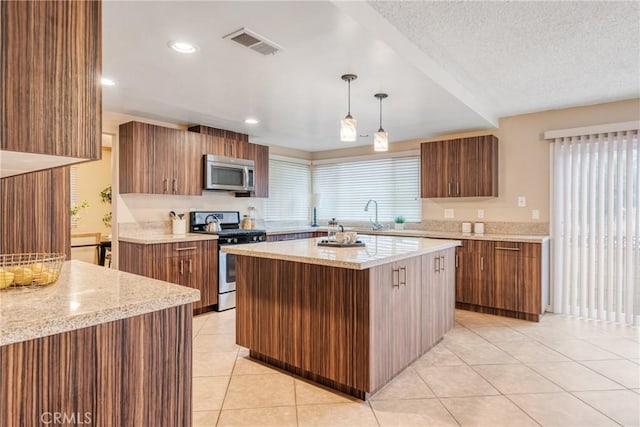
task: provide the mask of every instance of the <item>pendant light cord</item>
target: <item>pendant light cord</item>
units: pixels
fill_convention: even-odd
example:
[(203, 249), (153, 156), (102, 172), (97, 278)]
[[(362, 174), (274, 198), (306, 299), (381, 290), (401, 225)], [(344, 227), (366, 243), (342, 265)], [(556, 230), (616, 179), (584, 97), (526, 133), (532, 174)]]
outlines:
[(350, 82), (352, 81), (348, 80), (348, 116), (352, 116), (350, 114)]
[(382, 126), (382, 100), (383, 98), (381, 97), (379, 98), (380, 102), (380, 127), (379, 131), (383, 129)]

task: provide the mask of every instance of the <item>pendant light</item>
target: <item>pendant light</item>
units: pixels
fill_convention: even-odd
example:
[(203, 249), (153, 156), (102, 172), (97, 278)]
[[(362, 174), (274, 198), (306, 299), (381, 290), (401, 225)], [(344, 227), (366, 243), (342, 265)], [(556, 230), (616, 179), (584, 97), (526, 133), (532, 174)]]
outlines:
[(346, 81), (348, 84), (348, 113), (345, 118), (341, 120), (340, 133), (340, 140), (343, 142), (355, 142), (357, 139), (357, 128), (356, 130), (357, 121), (351, 116), (350, 111), (350, 85), (351, 81), (357, 79), (357, 75), (353, 74), (346, 74), (341, 76), (342, 80)]
[(379, 152), (388, 151), (388, 134), (382, 127), (382, 100), (388, 97), (388, 94), (382, 93), (378, 93), (373, 96), (380, 100), (380, 127), (374, 135), (374, 151)]

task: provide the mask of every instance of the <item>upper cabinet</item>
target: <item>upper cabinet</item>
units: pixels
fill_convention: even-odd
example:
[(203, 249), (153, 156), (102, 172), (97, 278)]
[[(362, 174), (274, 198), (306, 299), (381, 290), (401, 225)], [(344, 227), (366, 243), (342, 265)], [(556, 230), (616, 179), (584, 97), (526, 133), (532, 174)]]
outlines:
[(498, 139), (492, 135), (482, 136), (424, 143), (421, 144), (421, 198), (470, 197), (498, 197)]
[(101, 1), (1, 1), (0, 6), (0, 46), (2, 81), (0, 124), (0, 167), (3, 177), (101, 157)]
[(119, 133), (119, 183), (120, 193), (172, 194), (177, 195), (200, 195), (202, 191), (203, 170), (202, 157), (202, 143), (198, 135), (180, 130), (138, 122), (130, 122), (120, 126)]
[[(209, 154), (253, 160), (255, 163), (254, 175), (255, 181), (255, 191), (249, 195), (256, 197), (268, 197), (269, 167), (269, 147), (248, 142), (248, 135), (201, 125), (189, 127), (189, 131), (198, 133), (204, 135), (203, 140), (203, 146), (206, 154)], [(237, 196), (246, 196), (250, 193), (236, 193)]]

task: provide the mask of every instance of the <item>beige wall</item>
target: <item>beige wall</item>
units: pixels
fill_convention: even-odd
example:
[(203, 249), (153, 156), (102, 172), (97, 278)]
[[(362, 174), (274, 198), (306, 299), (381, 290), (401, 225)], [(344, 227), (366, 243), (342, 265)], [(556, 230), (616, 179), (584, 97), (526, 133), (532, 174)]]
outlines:
[[(394, 143), (390, 144), (390, 151), (402, 151), (419, 148), (421, 142), (449, 139), (465, 136), (493, 134), (499, 138), (499, 197), (483, 199), (423, 199), (423, 219), (444, 219), (444, 209), (454, 209), (455, 220), (477, 220), (477, 209), (485, 209), (484, 221), (533, 222), (549, 222), (550, 166), (550, 143), (543, 138), (544, 131), (627, 121), (640, 119), (640, 98), (624, 101), (558, 110), (553, 110), (503, 118), (499, 122), (499, 128), (467, 133), (441, 135), (437, 137)], [(371, 146), (337, 150), (313, 153), (312, 160), (370, 154), (374, 153)], [(523, 208), (516, 205), (518, 196), (526, 196), (527, 206)], [(533, 220), (530, 212), (534, 209), (539, 210), (540, 220)]]
[(87, 200), (89, 207), (80, 211), (80, 219), (77, 227), (72, 228), (72, 233), (99, 232), (106, 236), (111, 233), (111, 229), (106, 227), (102, 221), (103, 216), (111, 210), (111, 205), (102, 202), (100, 196), (100, 192), (111, 183), (112, 172), (111, 174), (112, 162), (111, 150), (102, 148), (102, 160), (83, 163), (76, 165), (77, 171), (77, 201)]

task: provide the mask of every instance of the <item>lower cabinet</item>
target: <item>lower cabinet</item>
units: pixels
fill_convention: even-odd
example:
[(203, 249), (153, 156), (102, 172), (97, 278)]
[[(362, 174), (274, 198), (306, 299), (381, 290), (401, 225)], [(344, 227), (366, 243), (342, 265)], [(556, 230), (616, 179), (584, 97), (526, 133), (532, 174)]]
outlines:
[(194, 309), (211, 306), (217, 303), (218, 272), (218, 253), (216, 240), (205, 240), (176, 243), (142, 244), (119, 241), (119, 266), (120, 270), (201, 290), (201, 300), (193, 304)]
[(538, 243), (464, 240), (462, 246), (456, 249), (456, 294), (455, 299), (459, 307), (496, 314), (522, 318), (537, 321), (548, 303), (548, 283), (549, 279), (548, 264), (548, 242)]
[(434, 253), (423, 257), (422, 274), (426, 280), (421, 293), (422, 302), (421, 315), (421, 324), (423, 325), (421, 333), (421, 354), (435, 345), (446, 332), (453, 328), (454, 324), (453, 308), (455, 304), (455, 289), (450, 285), (455, 279), (455, 257), (453, 249)]
[(304, 232), (300, 233), (292, 233), (269, 235), (267, 237), (267, 242), (280, 241), (284, 241), (291, 240), (312, 238), (326, 236), (326, 232)]

